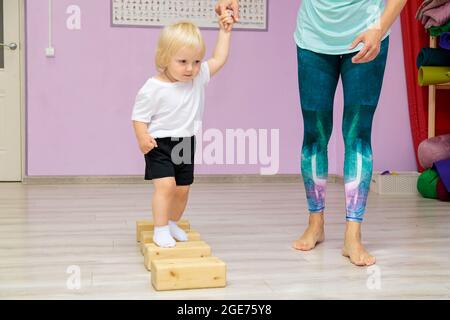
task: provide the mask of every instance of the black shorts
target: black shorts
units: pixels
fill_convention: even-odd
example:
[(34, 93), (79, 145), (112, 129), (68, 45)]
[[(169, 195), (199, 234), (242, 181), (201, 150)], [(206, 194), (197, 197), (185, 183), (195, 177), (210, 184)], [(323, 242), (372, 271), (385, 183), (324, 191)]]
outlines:
[(195, 136), (184, 138), (173, 138), (169, 137), (165, 138), (155, 138), (158, 146), (145, 155), (146, 168), (145, 171), (145, 180), (149, 180), (170, 177), (174, 177), (177, 185), (189, 185), (193, 184), (195, 147)]

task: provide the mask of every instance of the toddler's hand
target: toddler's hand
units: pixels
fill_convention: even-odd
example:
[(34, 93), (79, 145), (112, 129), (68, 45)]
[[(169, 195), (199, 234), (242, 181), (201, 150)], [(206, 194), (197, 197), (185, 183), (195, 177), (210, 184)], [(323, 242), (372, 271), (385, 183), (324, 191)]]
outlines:
[(139, 146), (142, 153), (146, 154), (152, 150), (153, 148), (157, 147), (157, 143), (155, 139), (151, 136), (148, 134), (146, 134), (139, 137)]
[(233, 12), (229, 10), (220, 16), (219, 17), (219, 25), (221, 29), (227, 32), (231, 32), (232, 28), (234, 24), (233, 13)]

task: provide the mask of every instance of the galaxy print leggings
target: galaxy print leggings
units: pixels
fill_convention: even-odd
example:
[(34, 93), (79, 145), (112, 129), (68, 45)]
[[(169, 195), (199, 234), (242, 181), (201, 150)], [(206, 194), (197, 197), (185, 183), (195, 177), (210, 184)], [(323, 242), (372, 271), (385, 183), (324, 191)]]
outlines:
[(344, 173), (346, 204), (346, 221), (362, 222), (365, 210), (372, 174), (372, 156), (371, 139), (372, 121), (378, 102), (381, 90), (388, 50), (389, 36), (382, 41), (379, 55), (369, 63), (353, 64), (351, 60), (356, 53), (340, 55), (330, 55), (317, 53), (297, 47), (299, 89), (304, 125), (304, 138), (301, 157), (301, 169), (305, 187), (308, 206), (311, 213), (318, 213), (323, 212), (325, 205), (326, 184), (328, 173), (328, 164), (327, 147), (332, 132), (333, 122), (333, 103), (338, 80), (341, 75), (344, 95), (344, 109), (342, 130), (345, 148)]

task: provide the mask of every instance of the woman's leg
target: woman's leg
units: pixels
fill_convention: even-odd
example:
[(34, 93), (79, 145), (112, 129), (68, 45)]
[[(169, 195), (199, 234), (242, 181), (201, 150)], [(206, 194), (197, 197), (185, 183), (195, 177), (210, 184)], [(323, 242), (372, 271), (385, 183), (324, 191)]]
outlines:
[(328, 165), (327, 148), (332, 130), (334, 96), (339, 77), (340, 61), (338, 56), (321, 54), (299, 48), (297, 47), (299, 88), (304, 126), (304, 137), (301, 158), (301, 169), (305, 187), (307, 201), (310, 213), (309, 225), (302, 236), (293, 243), (293, 247), (300, 250), (311, 250), (318, 243), (324, 240), (323, 213), (325, 206), (325, 192), (328, 173)]
[(341, 71), (344, 90), (344, 100), (343, 133), (345, 149), (344, 174), (346, 201), (346, 214), (347, 226), (344, 249), (344, 255), (348, 256), (355, 265), (369, 265), (375, 263), (375, 259), (365, 250), (361, 243), (361, 225), (365, 211), (372, 174), (372, 154), (371, 141), (372, 121), (378, 102), (381, 90), (387, 56), (389, 39), (387, 38), (382, 43), (380, 52), (376, 59), (368, 63), (360, 64), (352, 64), (351, 59), (355, 54), (345, 55), (342, 60)]

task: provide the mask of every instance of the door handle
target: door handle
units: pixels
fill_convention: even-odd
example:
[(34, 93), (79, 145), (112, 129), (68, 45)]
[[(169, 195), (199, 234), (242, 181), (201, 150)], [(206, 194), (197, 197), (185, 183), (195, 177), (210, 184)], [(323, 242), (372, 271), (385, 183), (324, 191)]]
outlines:
[(11, 50), (16, 50), (18, 47), (19, 46), (15, 43), (6, 44), (0, 43), (0, 46), (6, 47), (10, 49)]

